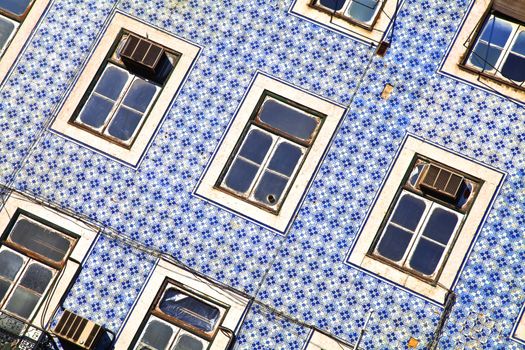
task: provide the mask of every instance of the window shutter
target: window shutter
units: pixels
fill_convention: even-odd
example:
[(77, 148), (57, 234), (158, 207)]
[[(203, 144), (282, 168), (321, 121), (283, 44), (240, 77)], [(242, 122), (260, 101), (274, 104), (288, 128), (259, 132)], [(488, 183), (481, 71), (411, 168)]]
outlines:
[(492, 7), (492, 10), (514, 19), (523, 23), (525, 23), (525, 0), (494, 0)]

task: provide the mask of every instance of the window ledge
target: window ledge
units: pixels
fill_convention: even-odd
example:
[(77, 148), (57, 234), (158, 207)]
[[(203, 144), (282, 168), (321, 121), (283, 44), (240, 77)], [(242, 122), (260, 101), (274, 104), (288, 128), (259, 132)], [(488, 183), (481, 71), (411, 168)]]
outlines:
[[(453, 289), (465, 259), (477, 234), (487, 212), (490, 207), (504, 177), (503, 173), (490, 168), (409, 135), (404, 142), (392, 168), (381, 189), (367, 218), (360, 231), (347, 259), (349, 264), (409, 290), (421, 296), (439, 304), (444, 304), (446, 296), (449, 290)], [(467, 174), (471, 174), (483, 181), (480, 190), (450, 251), (448, 258), (433, 283), (423, 280), (368, 255), (383, 221), (403, 181), (405, 175), (416, 155), (425, 156), (443, 164), (450, 164), (456, 169)]]

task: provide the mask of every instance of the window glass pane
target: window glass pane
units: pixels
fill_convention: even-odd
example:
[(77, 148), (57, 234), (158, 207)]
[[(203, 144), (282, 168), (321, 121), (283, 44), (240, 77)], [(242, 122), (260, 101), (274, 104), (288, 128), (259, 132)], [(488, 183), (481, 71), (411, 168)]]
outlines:
[(2, 250), (0, 253), (0, 276), (1, 276), (11, 281), (13, 281), (23, 264), (24, 263), (24, 259), (16, 253), (6, 250)]
[(520, 32), (515, 41), (512, 47), (512, 51), (519, 54), (524, 55), (525, 55), (525, 31), (521, 31), (523, 32)]
[(159, 350), (163, 350), (168, 348), (171, 339), (173, 334), (173, 330), (171, 326), (156, 320), (151, 320), (148, 324), (146, 329), (140, 341), (141, 343), (145, 344), (154, 349)]
[(16, 15), (19, 16), (23, 15), (28, 7), (31, 1), (32, 0), (0, 0), (0, 8), (11, 13)]
[(42, 295), (53, 278), (53, 274), (51, 270), (39, 264), (33, 263), (26, 270), (21, 280), (20, 285), (30, 289)]
[(479, 41), (472, 53), (470, 57), (470, 63), (482, 69), (486, 70), (490, 70), (494, 69), (501, 53), (502, 49), (493, 46), (489, 46), (486, 44)]
[(21, 287), (17, 287), (14, 292), (10, 297), (5, 309), (23, 318), (29, 318), (39, 301), (40, 297), (39, 295), (32, 293), (25, 289)]
[(302, 149), (289, 143), (283, 142), (278, 145), (268, 166), (269, 169), (276, 171), (287, 176), (291, 176), (298, 163), (302, 156)]
[(195, 298), (182, 293), (175, 289), (167, 289), (159, 305), (160, 310), (165, 313), (165, 314), (180, 320), (203, 331), (208, 332), (213, 331), (218, 321), (220, 314), (219, 309), (203, 302)]
[(112, 121), (108, 129), (108, 133), (113, 136), (123, 141), (129, 141), (133, 135), (143, 116), (143, 114), (127, 108), (123, 106), (121, 106)]
[(0, 302), (2, 301), (5, 296), (11, 285), (11, 283), (7, 281), (0, 278)]
[(433, 210), (424, 230), (423, 235), (436, 241), (446, 245), (451, 237), (455, 230), (456, 225), (458, 221), (458, 217), (454, 214), (441, 208), (437, 208)]
[(125, 97), (123, 104), (140, 112), (144, 113), (147, 109), (156, 94), (157, 88), (155, 85), (142, 79), (139, 78), (135, 79)]
[(410, 195), (404, 194), (400, 199), (393, 215), (391, 221), (412, 231), (415, 230), (425, 210), (426, 206), (425, 202)]
[(289, 178), (280, 176), (272, 173), (266, 170), (257, 186), (254, 193), (254, 196), (256, 200), (267, 205), (274, 205), (279, 202), (279, 200), (288, 182)]
[(94, 128), (101, 128), (104, 124), (114, 106), (114, 102), (103, 97), (92, 94), (89, 98), (84, 107), (79, 117), (82, 122)]
[(378, 7), (378, 0), (353, 0), (350, 5), (347, 11), (347, 15), (352, 18), (359, 21), (364, 22), (368, 22), (372, 21), (376, 12), (376, 8)]
[(391, 260), (396, 261), (400, 261), (404, 255), (405, 252), (412, 237), (412, 234), (409, 232), (392, 225), (388, 225), (386, 230), (382, 238), (377, 247), (379, 254)]
[(326, 7), (335, 11), (337, 11), (341, 10), (345, 2), (345, 0), (320, 0), (320, 3), (321, 5)]
[(234, 190), (239, 192), (244, 193), (249, 189), (252, 182), (256, 175), (259, 167), (242, 159), (237, 158), (232, 164), (226, 176), (225, 181), (226, 186)]
[(60, 262), (65, 258), (71, 247), (71, 241), (67, 239), (61, 234), (54, 230), (25, 217), (21, 216), (15, 224), (9, 236), (10, 240), (18, 244), (55, 262)]
[(512, 31), (512, 25), (506, 21), (498, 18), (492, 17), (485, 25), (480, 39), (485, 41), (493, 45), (496, 45), (502, 48), (504, 47)]
[(251, 129), (247, 135), (239, 153), (242, 156), (258, 164), (261, 164), (266, 156), (273, 142), (273, 140), (271, 136), (263, 132), (256, 129)]
[(15, 29), (15, 23), (11, 21), (4, 17), (0, 15), (0, 52), (3, 50), (12, 34)]
[(116, 101), (121, 94), (127, 82), (129, 77), (129, 73), (124, 70), (112, 65), (108, 65), (101, 76), (95, 88), (95, 92), (114, 101)]
[(184, 335), (180, 336), (176, 343), (174, 350), (200, 350), (204, 349), (204, 344), (199, 340), (189, 335), (186, 334), (182, 334)]
[(512, 53), (510, 53), (507, 58), (502, 68), (501, 74), (507, 78), (519, 82), (525, 81), (525, 57)]
[(414, 269), (426, 275), (432, 275), (434, 272), (439, 262), (444, 251), (444, 247), (430, 241), (429, 241), (422, 237), (418, 243), (416, 248), (410, 260), (410, 266)]
[(311, 138), (319, 123), (319, 119), (297, 109), (273, 99), (269, 98), (264, 101), (264, 102), (260, 110), (259, 119), (264, 123), (273, 128), (275, 128), (303, 140), (307, 140)]

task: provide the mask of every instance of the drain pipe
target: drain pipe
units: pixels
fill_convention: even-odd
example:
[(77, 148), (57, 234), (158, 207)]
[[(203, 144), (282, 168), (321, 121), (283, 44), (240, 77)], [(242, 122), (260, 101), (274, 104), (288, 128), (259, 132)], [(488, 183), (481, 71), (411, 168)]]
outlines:
[(363, 336), (366, 331), (367, 326), (370, 320), (373, 311), (370, 311), (363, 327), (360, 332), (359, 338), (358, 339), (354, 346), (353, 350), (358, 350)]
[(449, 291), (446, 298), (444, 308), (439, 321), (431, 343), (429, 349), (432, 350), (436, 350), (439, 343), (440, 337), (443, 331), (444, 326), (449, 316), (456, 301), (456, 295), (453, 291)]

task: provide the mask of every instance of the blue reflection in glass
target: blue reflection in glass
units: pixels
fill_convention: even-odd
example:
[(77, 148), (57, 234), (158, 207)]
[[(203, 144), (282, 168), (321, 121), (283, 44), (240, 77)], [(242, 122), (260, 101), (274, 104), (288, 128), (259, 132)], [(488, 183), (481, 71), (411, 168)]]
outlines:
[(108, 133), (113, 136), (123, 141), (128, 141), (133, 135), (142, 118), (143, 114), (130, 109), (125, 107), (126, 106), (121, 106), (113, 119), (110, 124), (108, 129)]
[(156, 93), (157, 89), (155, 85), (149, 82), (142, 79), (136, 79), (132, 84), (124, 99), (123, 104), (129, 107), (137, 110), (144, 113), (147, 109)]
[(109, 64), (101, 76), (95, 90), (97, 93), (115, 101), (117, 100), (121, 93), (128, 79), (129, 74), (125, 71)]
[(417, 246), (410, 260), (410, 266), (414, 269), (426, 275), (430, 275), (433, 274), (439, 262), (444, 251), (443, 247), (437, 244), (427, 240), (422, 237)]
[(501, 53), (503, 50), (494, 46), (490, 46), (482, 42), (478, 42), (471, 55), (470, 62), (474, 65), (484, 70), (493, 70), (495, 67)]
[(501, 71), (502, 75), (517, 82), (525, 81), (525, 56), (525, 36), (525, 32), (521, 32), (516, 39), (512, 47), (511, 52), (506, 59)]
[(323, 6), (328, 8), (334, 11), (338, 11), (341, 10), (345, 2), (345, 0), (320, 0), (320, 4)]
[(258, 164), (262, 163), (269, 149), (273, 142), (272, 137), (265, 133), (258, 130), (250, 130), (243, 144), (239, 153), (242, 156)]
[(426, 206), (424, 201), (416, 198), (410, 195), (404, 194), (400, 199), (397, 207), (392, 217), (391, 221), (410, 230), (414, 231), (416, 228), (422, 216)]
[(262, 122), (272, 127), (283, 131), (300, 139), (307, 140), (311, 138), (319, 123), (319, 119), (273, 99), (266, 99), (261, 108), (259, 117)]
[(266, 171), (262, 177), (254, 193), (254, 196), (256, 200), (267, 205), (275, 205), (279, 200), (285, 188), (289, 178), (284, 178), (270, 172)]
[(289, 143), (282, 143), (278, 145), (278, 146), (273, 155), (268, 167), (270, 169), (278, 172), (287, 176), (291, 176), (300, 159), (302, 155), (302, 149)]
[(11, 21), (1, 16), (0, 17), (0, 52), (3, 50), (15, 28), (15, 24)]
[(234, 190), (242, 193), (246, 192), (249, 188), (253, 180), (256, 175), (259, 167), (242, 159), (237, 158), (232, 164), (225, 179), (226, 186)]
[(32, 0), (0, 0), (0, 8), (13, 14), (17, 16), (20, 16), (24, 14)]
[(454, 214), (441, 208), (437, 208), (432, 211), (430, 218), (428, 220), (424, 230), (423, 235), (436, 241), (446, 245), (451, 237), (455, 230), (456, 225), (458, 221), (458, 217)]
[(496, 45), (502, 48), (504, 47), (512, 31), (512, 25), (504, 20), (497, 18), (493, 17), (487, 21), (485, 25), (480, 39), (485, 41), (493, 45)]
[(400, 261), (405, 253), (405, 252), (412, 237), (411, 233), (402, 229), (392, 225), (388, 225), (382, 238), (377, 247), (379, 254), (391, 260), (396, 261)]
[(97, 95), (92, 95), (88, 100), (83, 109), (79, 117), (82, 122), (93, 127), (98, 129), (104, 125), (104, 123), (112, 109), (114, 104), (114, 102), (104, 98)]
[(376, 8), (378, 7), (378, 0), (353, 0), (349, 7), (347, 11), (347, 15), (355, 20), (360, 21), (366, 23), (372, 21), (376, 12)]

